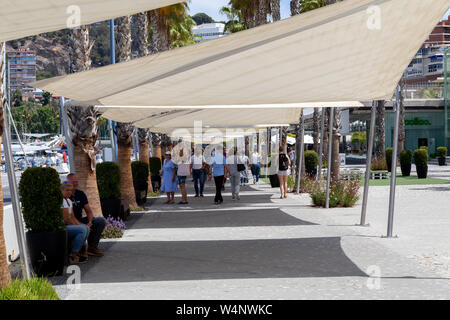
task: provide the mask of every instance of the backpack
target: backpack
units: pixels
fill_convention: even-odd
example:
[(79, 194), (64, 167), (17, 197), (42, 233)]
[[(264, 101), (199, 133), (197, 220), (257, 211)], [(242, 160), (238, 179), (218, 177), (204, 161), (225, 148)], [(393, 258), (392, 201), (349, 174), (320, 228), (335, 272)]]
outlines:
[(286, 155), (284, 154), (280, 154), (279, 157), (279, 170), (282, 171), (288, 170), (289, 166), (289, 161)]

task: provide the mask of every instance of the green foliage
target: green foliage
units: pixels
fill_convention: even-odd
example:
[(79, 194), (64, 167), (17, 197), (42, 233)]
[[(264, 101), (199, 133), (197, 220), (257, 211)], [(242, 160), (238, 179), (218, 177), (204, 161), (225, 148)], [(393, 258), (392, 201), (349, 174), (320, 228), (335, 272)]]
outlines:
[(45, 106), (49, 104), (52, 97), (51, 93), (50, 92), (44, 91), (44, 93), (43, 93), (41, 102), (43, 106)]
[(413, 154), (411, 150), (405, 149), (401, 151), (400, 156), (400, 163), (403, 165), (407, 165), (412, 163), (412, 158)]
[(23, 98), (21, 90), (17, 89), (16, 88), (12, 94), (11, 100), (12, 98), (12, 106), (16, 107), (21, 105), (23, 101)]
[(436, 151), (436, 157), (443, 158), (445, 158), (447, 155), (447, 148), (445, 147), (438, 147)]
[(112, 162), (104, 162), (96, 165), (96, 172), (97, 182), (99, 194), (101, 200), (121, 199), (120, 186), (120, 171), (119, 167), (116, 163)]
[(359, 143), (357, 144), (361, 145), (366, 143), (366, 132), (355, 132), (351, 134), (353, 135), (352, 136), (351, 141), (353, 143)]
[(311, 174), (317, 169), (318, 163), (318, 155), (315, 151), (311, 150), (309, 150), (304, 153), (305, 159), (305, 169), (307, 173)]
[(246, 29), (246, 27), (243, 20), (242, 12), (241, 10), (230, 5), (231, 6), (225, 6), (220, 9), (220, 13), (227, 16), (227, 20), (228, 20), (225, 24), (225, 32), (235, 33)]
[(36, 112), (32, 114), (31, 120), (28, 126), (29, 131), (35, 133), (55, 133), (59, 132), (59, 111), (57, 116), (51, 106), (45, 105), (47, 106), (41, 106), (36, 108)]
[(213, 18), (212, 18), (208, 15), (205, 13), (198, 13), (193, 16), (192, 17), (192, 18), (198, 26), (199, 25), (207, 23), (213, 23), (215, 22)]
[(420, 147), (419, 148), (419, 149), (423, 150), (427, 150), (426, 151), (428, 155), (428, 147), (426, 146), (422, 146)]
[(61, 190), (61, 182), (57, 171), (52, 168), (35, 167), (26, 169), (22, 175), (19, 186), (19, 194), (21, 199), (22, 205), (23, 216), (27, 229), (33, 232), (51, 232), (61, 230), (64, 228), (62, 211), (61, 207), (63, 202), (63, 196)]
[(416, 149), (414, 152), (414, 162), (416, 165), (417, 166), (426, 166), (428, 163), (428, 154), (426, 149)]
[(147, 163), (139, 161), (135, 161), (131, 163), (132, 174), (133, 178), (133, 183), (145, 183), (148, 181), (149, 173), (149, 166)]
[(10, 284), (0, 290), (0, 300), (60, 300), (55, 290), (52, 286), (52, 283), (45, 278), (40, 278), (34, 277), (34, 278), (22, 280), (12, 280)]
[(150, 166), (150, 170), (151, 176), (159, 176), (159, 173), (162, 167), (161, 160), (160, 158), (156, 157), (151, 157), (149, 160)]
[(387, 169), (387, 164), (385, 158), (376, 158), (372, 160), (371, 165), (371, 170), (374, 171), (386, 171)]
[[(330, 208), (337, 207), (353, 207), (359, 199), (359, 188), (360, 188), (358, 180), (352, 180), (350, 181), (343, 180), (339, 181), (330, 183), (330, 193), (329, 206)], [(315, 206), (325, 207), (326, 203), (326, 188), (325, 183), (320, 183), (316, 182), (310, 186), (310, 190), (309, 190), (312, 201)]]
[(43, 80), (49, 78), (55, 77), (56, 75), (56, 73), (52, 71), (43, 70), (41, 71), (36, 71), (36, 80), (38, 81)]

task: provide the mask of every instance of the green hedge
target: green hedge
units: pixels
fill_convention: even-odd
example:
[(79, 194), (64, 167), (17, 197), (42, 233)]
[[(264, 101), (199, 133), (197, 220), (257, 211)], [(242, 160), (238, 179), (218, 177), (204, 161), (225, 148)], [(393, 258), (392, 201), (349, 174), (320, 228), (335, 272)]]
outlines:
[(445, 147), (438, 147), (436, 151), (436, 156), (441, 158), (445, 158), (447, 155), (447, 148)]
[(19, 194), (21, 198), (23, 215), (26, 227), (29, 231), (36, 232), (52, 232), (64, 229), (62, 210), (63, 197), (61, 189), (61, 183), (59, 175), (55, 169), (51, 168), (46, 168), (36, 167), (26, 169), (21, 177), (19, 187)]
[(151, 157), (149, 160), (150, 168), (150, 172), (151, 176), (157, 176), (161, 175), (159, 173), (162, 167), (162, 163), (160, 158), (156, 157)]
[(112, 162), (105, 162), (97, 164), (96, 169), (97, 182), (99, 194), (101, 200), (121, 199), (120, 186), (120, 171), (119, 167), (116, 163)]
[(133, 180), (133, 183), (145, 183), (148, 181), (149, 171), (149, 167), (147, 163), (139, 161), (135, 161), (131, 163), (131, 164)]
[(416, 149), (414, 152), (414, 161), (416, 166), (423, 166), (428, 164), (428, 154), (426, 149), (420, 148), (422, 149)]
[(317, 170), (318, 162), (318, 155), (315, 151), (311, 150), (307, 150), (304, 155), (305, 157), (305, 168), (306, 172), (310, 174), (314, 172), (314, 170)]
[(407, 149), (405, 149), (401, 151), (400, 156), (400, 161), (401, 165), (407, 165), (412, 163), (412, 159), (413, 155), (412, 151)]

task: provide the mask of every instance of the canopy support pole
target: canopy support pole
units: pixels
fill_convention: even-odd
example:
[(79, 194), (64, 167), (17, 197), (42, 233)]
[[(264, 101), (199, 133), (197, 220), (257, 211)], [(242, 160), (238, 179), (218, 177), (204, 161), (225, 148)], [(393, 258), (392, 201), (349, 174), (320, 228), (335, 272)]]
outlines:
[(322, 107), (321, 124), (320, 142), (319, 147), (319, 161), (317, 173), (317, 181), (320, 181), (321, 179), (322, 172), (323, 152), (324, 144), (325, 138), (324, 140), (325, 130), (325, 108)]
[(361, 218), (359, 226), (369, 226), (369, 224), (366, 224), (366, 217), (367, 205), (369, 189), (370, 175), (372, 156), (374, 140), (375, 123), (376, 117), (376, 101), (373, 101), (372, 105), (371, 114), (370, 128), (369, 135), (369, 139), (367, 151), (366, 162), (365, 183), (364, 187), (363, 200), (362, 205)]
[(70, 171), (71, 173), (75, 172), (74, 160), (73, 155), (73, 146), (72, 144), (70, 131), (68, 123), (67, 114), (67, 110), (65, 104), (65, 99), (64, 97), (60, 97), (60, 114), (61, 116), (64, 129), (64, 134), (68, 151), (69, 161)]
[(328, 154), (327, 173), (326, 194), (326, 201), (325, 208), (329, 208), (330, 187), (331, 173), (332, 150), (332, 141), (334, 114), (334, 108), (330, 108), (329, 130), (328, 149)]
[[(8, 119), (8, 115), (4, 115), (4, 123), (3, 142), (7, 173), (14, 216), (17, 238), (20, 250), (20, 258), (22, 273), (24, 279), (30, 279), (31, 275), (26, 244), (23, 222), (17, 186), (16, 176), (14, 170), (14, 166), (11, 147), (11, 142), (10, 127)], [(0, 75), (2, 78), (3, 94), (6, 95), (6, 68), (5, 70), (6, 62), (6, 43), (3, 43), (2, 50), (3, 71)], [(5, 101), (4, 97), (0, 97)]]
[[(110, 134), (111, 142), (112, 154), (113, 162), (118, 162), (117, 145), (117, 140), (115, 134), (115, 121), (110, 121)], [(114, 19), (109, 20), (110, 36), (110, 61), (111, 65), (116, 63), (115, 56), (115, 44), (114, 23)]]
[(298, 157), (299, 155), (298, 164), (299, 164), (298, 169), (297, 182), (296, 195), (300, 194), (301, 180), (302, 168), (303, 164), (304, 144), (304, 117), (303, 108), (301, 112), (300, 133), (300, 143)]
[(398, 141), (399, 130), (400, 114), (400, 102), (401, 88), (399, 84), (396, 89), (395, 118), (394, 127), (392, 156), (391, 173), (390, 193), (389, 202), (389, 208), (388, 223), (387, 234), (386, 238), (393, 238), (393, 223), (395, 207), (395, 199), (396, 179), (397, 163)]

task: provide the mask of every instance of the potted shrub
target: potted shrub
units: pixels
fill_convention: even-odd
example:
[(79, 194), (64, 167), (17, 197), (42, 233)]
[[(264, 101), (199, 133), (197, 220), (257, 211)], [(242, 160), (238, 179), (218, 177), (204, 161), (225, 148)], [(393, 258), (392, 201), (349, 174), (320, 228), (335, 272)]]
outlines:
[(124, 218), (123, 205), (122, 205), (120, 189), (120, 172), (119, 167), (116, 163), (112, 162), (104, 162), (96, 165), (96, 171), (97, 183), (100, 199), (103, 215), (106, 219), (110, 216), (114, 218)]
[(318, 155), (315, 151), (311, 150), (309, 150), (304, 153), (305, 159), (305, 170), (307, 175), (311, 177), (315, 177), (317, 173), (318, 159)]
[(147, 199), (148, 185), (149, 167), (147, 163), (139, 161), (134, 161), (131, 165), (132, 171), (133, 183), (135, 191), (136, 199), (138, 205), (141, 205), (145, 203)]
[(391, 172), (392, 166), (392, 148), (387, 148), (385, 151), (385, 156), (387, 167), (388, 172)]
[(151, 178), (153, 190), (156, 191), (160, 189), (161, 183), (160, 171), (162, 168), (162, 163), (160, 158), (156, 157), (151, 157), (149, 160)]
[(446, 164), (447, 148), (445, 147), (438, 147), (436, 151), (436, 155), (438, 159), (439, 165), (441, 166), (445, 166)]
[(417, 174), (419, 179), (423, 179), (427, 177), (428, 165), (428, 155), (427, 150), (423, 149), (418, 149), (414, 151), (414, 160), (416, 167)]
[(410, 176), (412, 160), (412, 151), (407, 149), (405, 149), (401, 151), (400, 156), (400, 161), (402, 176)]
[(26, 240), (28, 247), (31, 264), (36, 274), (41, 277), (62, 275), (67, 257), (67, 233), (64, 226), (62, 211), (63, 196), (61, 190), (61, 183), (58, 172), (52, 168), (35, 167), (26, 169), (22, 175), (19, 186), (19, 194), (21, 198), (23, 217), (27, 231), (26, 234)]

